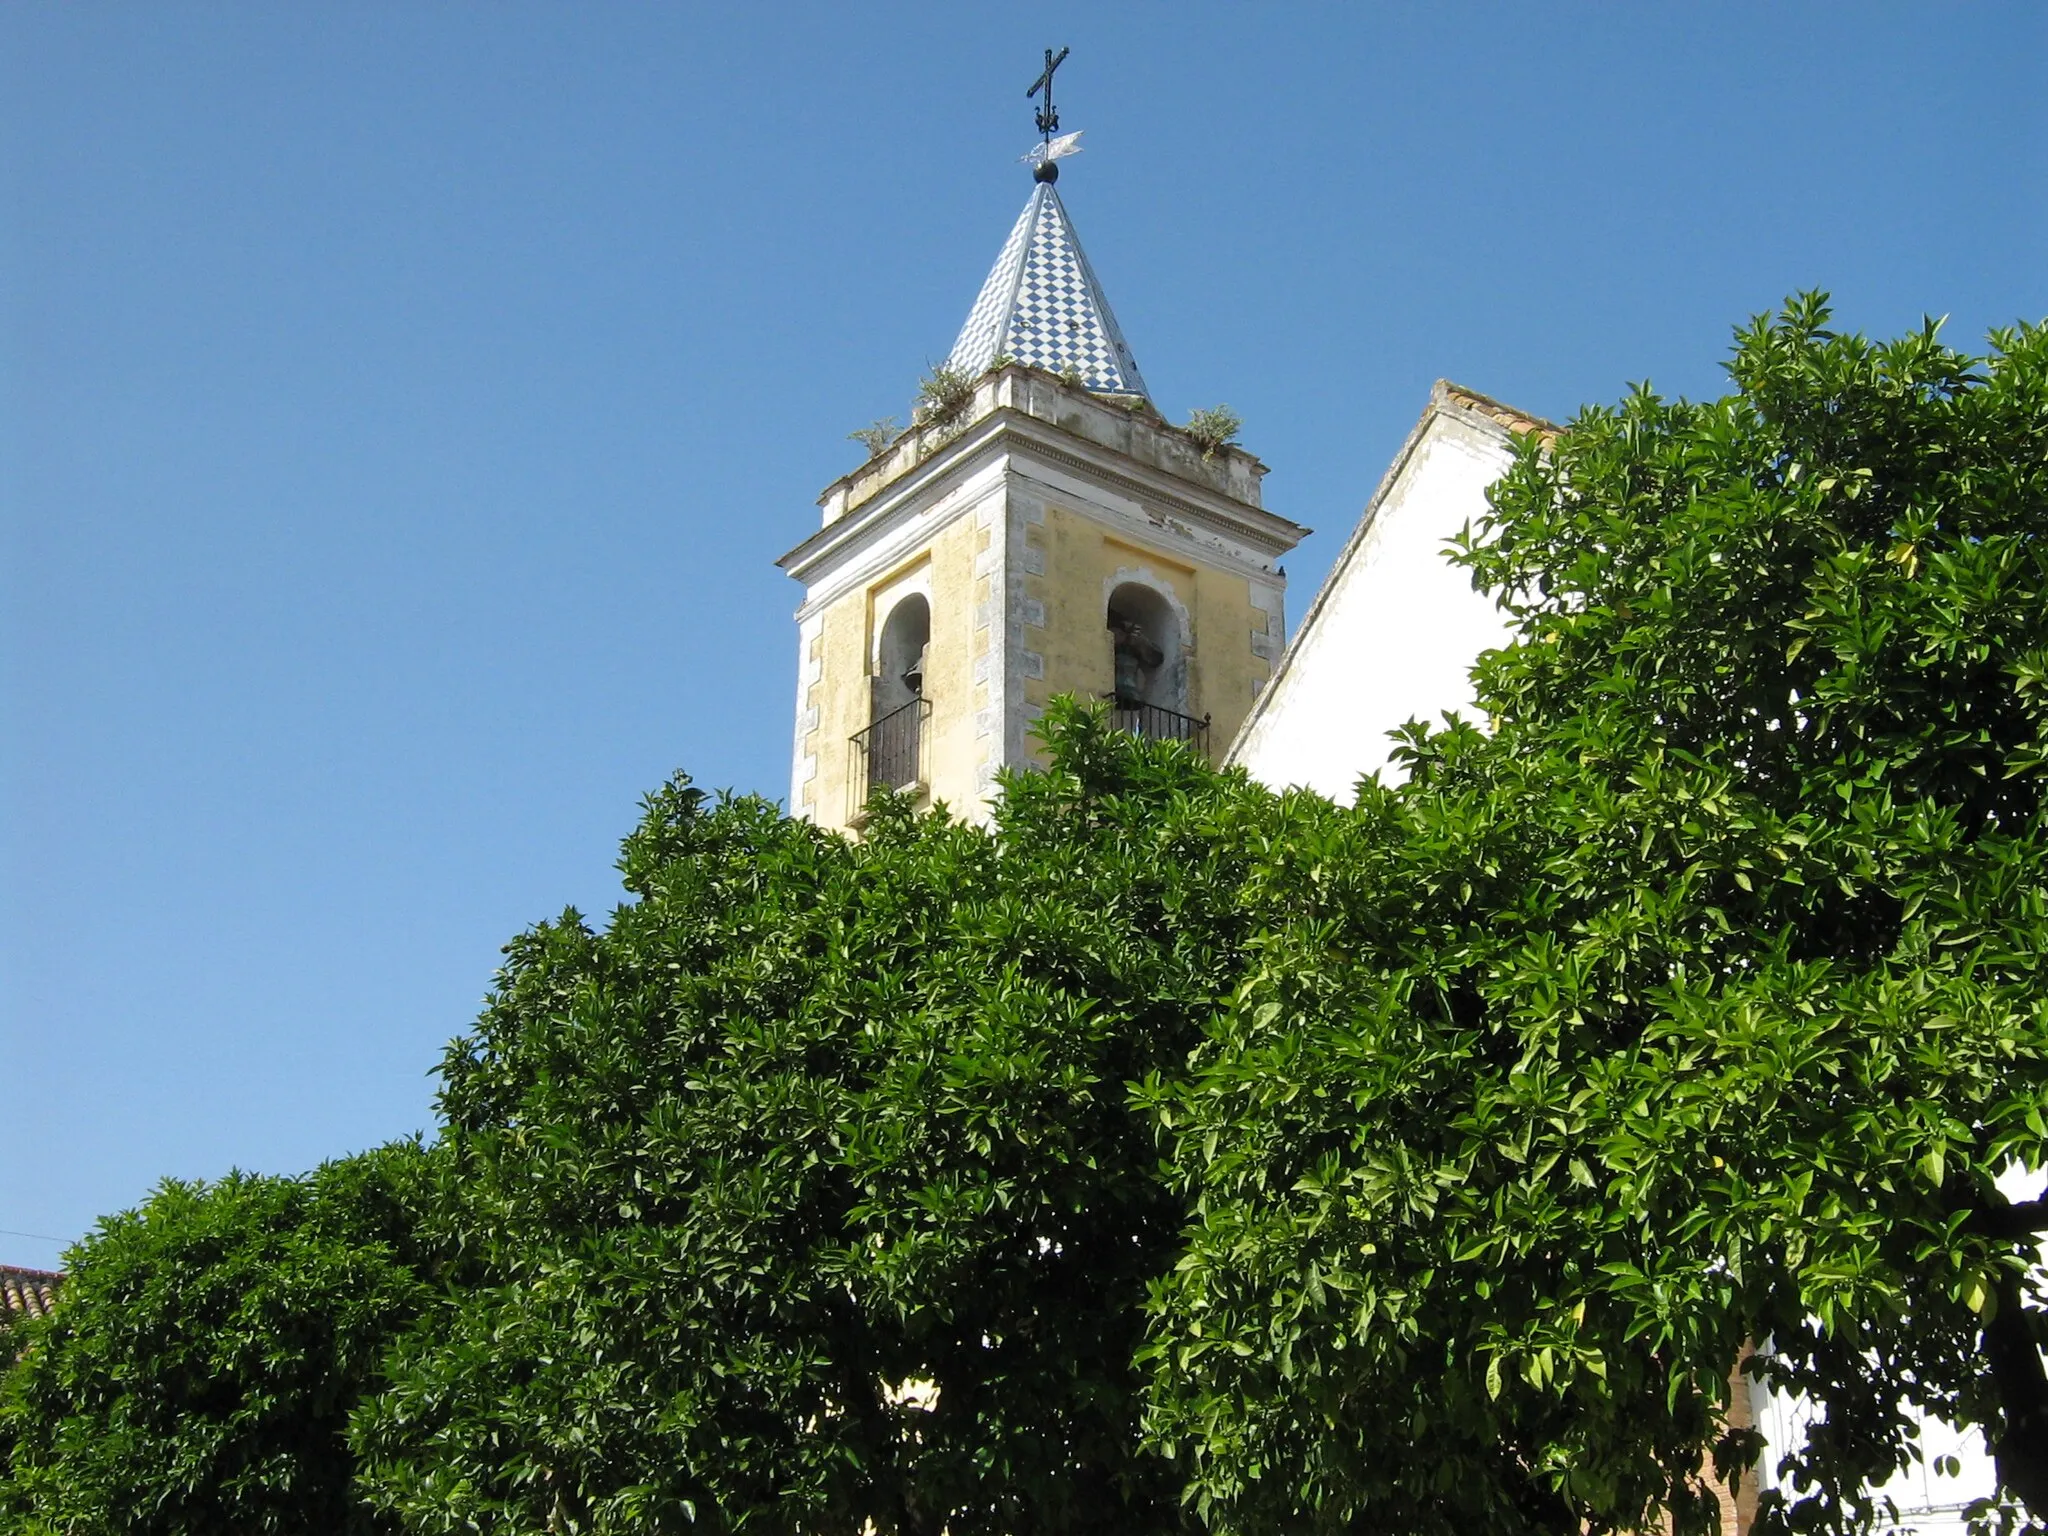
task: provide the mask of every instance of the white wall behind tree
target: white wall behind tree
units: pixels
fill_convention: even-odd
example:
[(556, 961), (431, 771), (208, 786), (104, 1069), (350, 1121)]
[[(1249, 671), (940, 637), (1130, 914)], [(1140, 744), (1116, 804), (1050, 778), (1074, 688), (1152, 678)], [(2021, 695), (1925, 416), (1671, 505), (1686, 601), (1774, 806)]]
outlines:
[(1480, 651), (1503, 644), (1508, 634), (1505, 616), (1444, 553), (1450, 540), (1486, 512), (1485, 491), (1512, 461), (1511, 432), (1464, 393), (1439, 383), (1430, 405), (1382, 482), (1231, 751), (1229, 760), (1275, 788), (1300, 786), (1348, 803), (1362, 774), (1389, 774), (1390, 733), (1411, 719), (1436, 720), (1447, 711), (1470, 715), (1474, 698), (1468, 671)]

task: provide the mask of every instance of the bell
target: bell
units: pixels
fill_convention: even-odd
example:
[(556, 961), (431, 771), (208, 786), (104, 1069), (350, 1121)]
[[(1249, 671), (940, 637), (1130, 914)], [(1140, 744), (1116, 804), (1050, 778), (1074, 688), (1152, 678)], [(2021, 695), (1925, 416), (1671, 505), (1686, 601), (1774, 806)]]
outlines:
[(1144, 669), (1140, 656), (1132, 647), (1120, 642), (1115, 648), (1115, 691), (1117, 702), (1126, 707), (1132, 707), (1142, 702), (1145, 689)]

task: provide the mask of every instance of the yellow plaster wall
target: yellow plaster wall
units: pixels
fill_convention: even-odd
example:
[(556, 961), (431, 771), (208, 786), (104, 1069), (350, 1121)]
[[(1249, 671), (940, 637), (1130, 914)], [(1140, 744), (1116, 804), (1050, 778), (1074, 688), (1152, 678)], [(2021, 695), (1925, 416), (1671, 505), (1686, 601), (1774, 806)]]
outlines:
[(918, 801), (944, 800), (956, 815), (972, 812), (978, 799), (978, 772), (989, 743), (975, 733), (978, 688), (974, 681), (975, 661), (988, 650), (990, 631), (975, 624), (977, 604), (986, 600), (989, 579), (975, 575), (975, 555), (989, 544), (992, 533), (970, 515), (948, 523), (929, 544), (874, 581), (841, 595), (823, 610), (813, 658), (823, 663), (804, 703), (818, 710), (817, 724), (806, 737), (803, 751), (816, 759), (817, 771), (801, 792), (799, 812), (828, 827), (845, 828), (863, 793), (849, 786), (855, 759), (850, 739), (870, 723), (872, 667), (877, 634), (889, 611), (889, 598), (922, 575), (930, 606), (931, 628), (923, 697), (933, 706), (926, 727), (924, 768), (929, 793)]
[(1147, 570), (1186, 609), (1191, 633), (1183, 639), (1190, 715), (1210, 718), (1208, 745), (1212, 759), (1221, 760), (1272, 668), (1253, 648), (1253, 637), (1266, 635), (1267, 613), (1253, 604), (1250, 582), (1243, 575), (1190, 560), (1187, 553), (1112, 533), (1078, 513), (1055, 505), (1047, 507), (1044, 522), (1027, 528), (1027, 546), (1043, 549), (1043, 573), (1026, 576), (1026, 597), (1044, 606), (1044, 626), (1027, 627), (1025, 645), (1043, 656), (1043, 677), (1025, 683), (1026, 703), (1038, 707), (1060, 692), (1098, 698), (1114, 687), (1114, 655), (1106, 624), (1105, 585), (1121, 571)]

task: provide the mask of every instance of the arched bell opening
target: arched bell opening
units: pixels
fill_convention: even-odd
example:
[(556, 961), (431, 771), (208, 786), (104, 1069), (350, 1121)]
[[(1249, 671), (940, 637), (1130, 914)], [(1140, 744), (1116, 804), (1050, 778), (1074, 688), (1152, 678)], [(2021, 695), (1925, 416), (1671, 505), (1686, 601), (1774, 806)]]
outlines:
[(924, 728), (931, 706), (925, 701), (926, 665), (930, 634), (930, 605), (925, 595), (914, 593), (903, 596), (889, 611), (875, 642), (875, 671), (871, 678), (870, 725), (852, 738), (857, 767), (848, 785), (852, 799), (848, 816), (855, 816), (876, 788), (904, 789), (924, 782)]
[(1107, 622), (1115, 659), (1114, 698), (1121, 708), (1147, 706), (1185, 712), (1186, 705), (1185, 668), (1182, 658), (1183, 640), (1179, 618), (1170, 602), (1152, 587), (1139, 583), (1124, 583), (1111, 592), (1107, 607)]
[(913, 593), (902, 598), (888, 613), (877, 643), (873, 718), (878, 718), (924, 696), (924, 675), (930, 635), (930, 607), (925, 595)]
[(1148, 738), (1187, 741), (1206, 753), (1208, 721), (1188, 714), (1187, 641), (1180, 611), (1163, 593), (1143, 583), (1128, 582), (1115, 587), (1108, 600), (1106, 618), (1114, 658), (1113, 719), (1117, 727)]

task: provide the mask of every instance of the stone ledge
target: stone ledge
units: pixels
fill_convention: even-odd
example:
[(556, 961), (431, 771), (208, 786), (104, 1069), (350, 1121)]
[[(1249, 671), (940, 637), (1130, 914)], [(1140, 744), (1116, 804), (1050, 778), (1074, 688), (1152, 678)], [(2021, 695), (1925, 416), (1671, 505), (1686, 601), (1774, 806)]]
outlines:
[(1001, 409), (1011, 409), (1093, 443), (1116, 450), (1149, 467), (1253, 507), (1261, 507), (1260, 483), (1267, 467), (1248, 451), (1229, 445), (1207, 455), (1183, 429), (1168, 424), (1149, 403), (1138, 399), (1129, 405), (1095, 395), (1057, 374), (1015, 361), (983, 375), (975, 384), (972, 402), (956, 420), (942, 425), (907, 428), (887, 449), (827, 488), (820, 498), (823, 524), (829, 524), (857, 509), (984, 418)]

